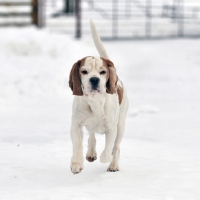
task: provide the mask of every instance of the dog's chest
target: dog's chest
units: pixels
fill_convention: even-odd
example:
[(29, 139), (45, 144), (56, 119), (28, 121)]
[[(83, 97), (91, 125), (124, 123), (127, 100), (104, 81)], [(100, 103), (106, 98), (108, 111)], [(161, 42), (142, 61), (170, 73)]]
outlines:
[(102, 134), (106, 133), (107, 128), (106, 125), (106, 117), (104, 115), (100, 117), (94, 115), (86, 119), (84, 124), (87, 130), (92, 133), (97, 133)]
[(106, 99), (105, 96), (100, 95), (95, 98), (91, 98), (87, 97), (86, 102), (87, 102), (87, 106), (85, 108), (86, 114), (81, 124), (86, 127), (87, 130), (92, 133), (96, 133), (103, 134), (110, 130), (117, 125), (118, 121), (119, 111), (118, 100), (115, 95), (108, 95)]
[(84, 124), (86, 128), (89, 132), (93, 132), (102, 134), (106, 132), (106, 119), (104, 107), (105, 103), (105, 101), (106, 100), (102, 99), (99, 101), (88, 101), (89, 106), (91, 110), (91, 112), (90, 117), (89, 117), (86, 119)]

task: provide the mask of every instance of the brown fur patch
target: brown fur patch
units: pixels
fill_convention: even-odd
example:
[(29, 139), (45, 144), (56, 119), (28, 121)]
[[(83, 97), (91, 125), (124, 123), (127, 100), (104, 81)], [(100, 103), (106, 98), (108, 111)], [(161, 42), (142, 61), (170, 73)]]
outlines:
[(121, 105), (123, 98), (123, 92), (124, 92), (122, 87), (118, 86), (117, 91), (119, 101), (119, 105)]
[(106, 91), (107, 93), (112, 94), (116, 93), (116, 86), (118, 79), (116, 72), (116, 70), (113, 63), (109, 60), (101, 57), (102, 61), (103, 59), (104, 66), (106, 66), (108, 70), (106, 78), (107, 79), (106, 88), (107, 88)]
[(73, 91), (73, 95), (82, 96), (83, 94), (82, 88), (81, 85), (80, 73), (79, 71), (80, 67), (84, 65), (85, 63), (85, 61), (87, 57), (83, 58), (82, 59), (77, 61), (73, 66), (70, 73), (69, 81), (69, 85), (72, 91)]

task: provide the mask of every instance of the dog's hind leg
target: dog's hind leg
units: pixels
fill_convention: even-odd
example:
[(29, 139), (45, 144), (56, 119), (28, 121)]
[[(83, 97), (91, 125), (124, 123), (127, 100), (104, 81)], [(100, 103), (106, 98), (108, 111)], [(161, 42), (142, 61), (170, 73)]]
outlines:
[(128, 99), (126, 98), (127, 99), (123, 102), (122, 103), (120, 115), (119, 117), (119, 121), (117, 127), (117, 135), (113, 148), (113, 157), (112, 161), (109, 166), (107, 170), (107, 171), (112, 172), (120, 171), (119, 170), (119, 165), (120, 149), (120, 144), (125, 131), (125, 121), (128, 108)]
[(96, 146), (96, 142), (95, 133), (89, 133), (88, 146), (88, 150), (86, 155), (86, 159), (90, 162), (92, 162), (96, 160), (97, 159)]
[(125, 121), (121, 122), (120, 121), (118, 125), (117, 136), (114, 144), (113, 151), (113, 158), (107, 170), (107, 171), (114, 172), (119, 171), (119, 165), (120, 149), (120, 144), (124, 133), (125, 125)]
[(105, 137), (106, 141), (105, 142), (105, 147), (100, 157), (100, 162), (105, 163), (111, 162), (113, 158), (112, 151), (113, 145), (115, 141), (117, 133), (117, 127), (118, 126), (114, 127), (106, 132)]

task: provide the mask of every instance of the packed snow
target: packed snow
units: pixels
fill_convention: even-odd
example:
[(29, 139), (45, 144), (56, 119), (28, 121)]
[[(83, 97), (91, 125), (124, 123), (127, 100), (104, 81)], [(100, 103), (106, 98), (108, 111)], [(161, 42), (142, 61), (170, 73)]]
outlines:
[[(70, 128), (73, 96), (68, 85), (69, 72), (74, 62), (83, 57), (90, 55), (98, 55), (91, 38), (88, 37), (78, 40), (63, 34), (51, 33), (45, 30), (38, 30), (34, 28), (17, 29), (12, 28), (8, 29), (1, 29), (0, 34), (0, 200), (43, 200), (112, 199), (157, 200), (198, 200), (200, 196), (200, 64), (200, 40), (128, 41), (120, 41), (104, 42), (106, 49), (117, 69), (118, 75), (123, 82), (127, 90), (130, 102), (130, 107), (127, 117), (126, 130), (121, 146), (120, 172), (106, 172), (108, 165), (100, 163), (99, 158), (93, 164), (86, 161), (83, 171), (79, 174), (73, 175), (70, 170), (70, 161), (72, 153), (72, 145), (70, 139)], [(104, 146), (104, 135), (97, 135), (97, 154), (100, 155)], [(84, 152), (86, 153), (88, 136), (85, 131), (84, 146)]]

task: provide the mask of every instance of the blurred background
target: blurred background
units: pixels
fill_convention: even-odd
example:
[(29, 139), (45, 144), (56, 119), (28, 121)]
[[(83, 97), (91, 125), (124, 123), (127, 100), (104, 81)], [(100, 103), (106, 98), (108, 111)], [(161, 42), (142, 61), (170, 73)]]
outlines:
[[(0, 200), (42, 200), (46, 199), (51, 200), (103, 199), (168, 200), (198, 200), (200, 195), (200, 102), (200, 0), (194, 0), (25, 0), (0, 0)], [(120, 165), (121, 171), (117, 173), (106, 173), (108, 165), (100, 163), (98, 158), (94, 163), (85, 162), (85, 167), (81, 174), (72, 177), (69, 165), (72, 153), (72, 147), (70, 139), (70, 130), (73, 96), (68, 84), (70, 69), (76, 61), (86, 56), (99, 56), (90, 34), (89, 18), (93, 19), (110, 59), (114, 62), (118, 75), (126, 88), (130, 103), (126, 124), (126, 129), (122, 144)], [(97, 135), (97, 154), (99, 158), (104, 146), (104, 135)], [(87, 133), (84, 129), (85, 135), (83, 146), (85, 156), (87, 149)]]
[(54, 30), (67, 33), (71, 35), (76, 34), (77, 37), (91, 33), (88, 26), (88, 19), (93, 16), (99, 32), (102, 38), (113, 39), (135, 39), (154, 38), (187, 37), (199, 37), (200, 33), (200, 2), (197, 0), (101, 0), (51, 0), (9, 0), (5, 1), (1, 0), (0, 5), (0, 27), (15, 26), (26, 26), (33, 24), (39, 27), (44, 27), (50, 30)]

